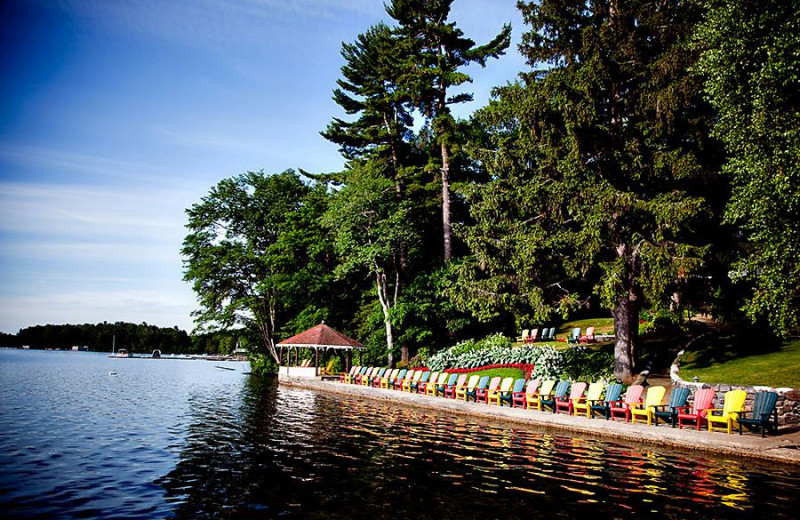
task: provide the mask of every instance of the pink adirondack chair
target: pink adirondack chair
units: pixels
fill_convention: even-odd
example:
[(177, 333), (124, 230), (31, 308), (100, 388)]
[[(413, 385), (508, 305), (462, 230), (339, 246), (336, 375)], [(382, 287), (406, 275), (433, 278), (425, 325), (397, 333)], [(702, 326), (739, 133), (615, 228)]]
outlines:
[(487, 389), (478, 389), (476, 395), (476, 402), (483, 402), (484, 404), (488, 404), (488, 396), (490, 391), (496, 391), (501, 383), (502, 378), (498, 376), (491, 379), (489, 385)]
[(713, 409), (713, 402), (716, 395), (714, 389), (701, 389), (695, 392), (693, 405), (679, 408), (677, 413), (679, 429), (681, 429), (684, 421), (694, 422), (698, 431), (700, 431), (704, 422), (706, 422), (706, 417), (709, 409)]
[(572, 385), (571, 391), (569, 397), (565, 396), (561, 398), (556, 398), (556, 407), (555, 412), (559, 414), (561, 410), (566, 410), (570, 416), (573, 414), (573, 404), (575, 400), (580, 399), (584, 395), (587, 385), (585, 382), (577, 382)]
[(457, 380), (457, 382), (453, 385), (448, 385), (445, 389), (445, 398), (455, 398), (457, 390), (465, 386), (468, 376), (469, 375), (465, 373), (460, 375)]
[(525, 392), (514, 393), (512, 396), (513, 407), (527, 408), (527, 397), (534, 394), (537, 390), (541, 382), (541, 379), (530, 379), (527, 384)]
[(586, 331), (586, 335), (580, 336), (579, 341), (581, 343), (592, 343), (596, 341), (595, 338), (595, 327), (588, 327)]
[(630, 411), (631, 405), (641, 402), (641, 398), (644, 388), (640, 385), (632, 385), (627, 391), (623, 400), (618, 400), (609, 403), (610, 418), (613, 419), (618, 415), (624, 417), (626, 422), (629, 422), (631, 413)]
[(532, 329), (530, 332), (529, 336), (526, 338), (525, 342), (528, 343), (535, 343), (537, 340), (539, 329)]

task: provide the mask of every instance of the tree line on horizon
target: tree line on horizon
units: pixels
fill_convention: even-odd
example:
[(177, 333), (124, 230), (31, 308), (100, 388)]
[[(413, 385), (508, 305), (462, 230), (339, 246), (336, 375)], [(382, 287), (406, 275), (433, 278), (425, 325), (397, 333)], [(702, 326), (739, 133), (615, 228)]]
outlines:
[(123, 348), (135, 353), (148, 354), (157, 349), (166, 354), (231, 354), (239, 346), (245, 346), (247, 340), (236, 333), (221, 331), (210, 333), (199, 333), (190, 335), (185, 331), (177, 327), (161, 327), (144, 323), (137, 324), (125, 322), (103, 323), (94, 324), (53, 324), (29, 326), (21, 329), (15, 334), (0, 332), (0, 347), (17, 347), (28, 346), (35, 349), (53, 349), (70, 350), (73, 346), (86, 347), (93, 352), (109, 352)]
[(516, 82), (495, 88), (490, 102), (466, 119), (454, 118), (450, 107), (473, 99), (463, 88), (471, 81), (464, 68), (473, 63), (488, 67), (510, 47), (511, 26), (504, 26), (490, 42), (478, 46), (449, 19), (452, 0), (393, 0), (385, 4), (391, 24), (378, 23), (341, 47), (344, 64), (333, 97), (345, 115), (334, 118), (321, 135), (338, 145), (347, 165), (340, 173), (249, 172), (223, 180), (188, 211), (187, 235), (183, 244), (184, 274), (198, 295), (197, 330), (246, 330), (262, 352), (277, 356), (276, 342), (324, 320), (363, 341), (374, 359), (406, 360), (420, 349), (437, 350), (460, 339), (499, 331), (508, 333), (577, 316), (611, 313), (616, 327), (615, 377), (630, 380), (639, 356), (638, 322), (643, 311), (677, 317), (685, 308), (704, 309), (729, 322), (756, 324), (779, 338), (800, 329), (800, 91), (798, 5), (777, 0), (630, 0), (517, 2), (526, 26), (519, 48), (529, 65)]

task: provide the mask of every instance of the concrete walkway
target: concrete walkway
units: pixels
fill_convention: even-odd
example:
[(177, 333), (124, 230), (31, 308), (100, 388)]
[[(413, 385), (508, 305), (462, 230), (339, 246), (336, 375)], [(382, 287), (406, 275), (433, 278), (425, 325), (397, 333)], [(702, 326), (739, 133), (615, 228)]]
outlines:
[(592, 419), (548, 412), (470, 403), (461, 401), (329, 381), (281, 377), (280, 384), (285, 386), (359, 398), (369, 399), (448, 414), (512, 423), (516, 426), (528, 426), (583, 434), (692, 451), (700, 451), (738, 457), (751, 458), (800, 466), (800, 429), (782, 427), (778, 434), (761, 438), (760, 434), (746, 433), (742, 435), (674, 428), (665, 425), (656, 427), (640, 423), (627, 423), (596, 418)]

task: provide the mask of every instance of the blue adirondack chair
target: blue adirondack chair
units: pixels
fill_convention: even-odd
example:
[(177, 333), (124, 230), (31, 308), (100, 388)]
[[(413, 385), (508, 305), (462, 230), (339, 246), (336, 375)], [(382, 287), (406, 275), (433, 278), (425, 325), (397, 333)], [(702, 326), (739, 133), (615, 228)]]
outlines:
[(673, 428), (676, 426), (678, 409), (685, 407), (690, 393), (690, 388), (680, 387), (679, 388), (675, 388), (671, 391), (669, 404), (655, 407), (654, 417), (655, 425), (658, 426), (659, 418), (666, 422), (670, 423)]
[(556, 402), (561, 399), (565, 397), (570, 388), (570, 381), (560, 381), (557, 385), (551, 397), (542, 397), (541, 403), (544, 408), (549, 408), (555, 413), (556, 406)]
[(581, 332), (581, 328), (580, 327), (576, 327), (571, 329), (571, 333), (569, 338), (568, 339), (568, 343), (577, 345), (580, 341)]
[(752, 431), (760, 427), (763, 439), (767, 430), (774, 434), (777, 430), (778, 422), (777, 408), (776, 407), (778, 396), (777, 392), (765, 391), (755, 393), (752, 412), (739, 412), (737, 419), (739, 435), (742, 435), (742, 426), (744, 425), (748, 430)]
[(431, 373), (430, 371), (425, 371), (417, 382), (412, 382), (410, 385), (410, 391), (413, 393), (417, 393), (421, 383), (427, 383), (430, 377)]
[(607, 386), (604, 399), (593, 403), (591, 403), (591, 416), (593, 419), (596, 413), (604, 416), (608, 420), (610, 417), (610, 403), (619, 400), (623, 389), (622, 385), (618, 383), (614, 383)]
[(514, 405), (512, 401), (514, 393), (521, 393), (524, 389), (527, 380), (523, 378), (520, 378), (515, 380), (512, 390), (509, 392), (502, 392), (500, 396), (500, 406), (503, 406), (503, 403), (506, 403), (510, 406)]
[(487, 388), (490, 380), (490, 376), (482, 376), (479, 381), (478, 385), (474, 389), (466, 391), (465, 397), (465, 401), (469, 402), (470, 398), (474, 401), (472, 402), (477, 402), (477, 395), (479, 391), (485, 391)]

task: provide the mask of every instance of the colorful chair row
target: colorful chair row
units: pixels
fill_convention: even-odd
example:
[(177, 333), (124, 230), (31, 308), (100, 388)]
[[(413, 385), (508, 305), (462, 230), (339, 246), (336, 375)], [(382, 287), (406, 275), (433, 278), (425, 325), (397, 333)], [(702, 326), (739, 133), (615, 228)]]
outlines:
[(756, 392), (751, 412), (744, 411), (746, 392), (742, 390), (731, 390), (724, 395), (722, 408), (714, 408), (715, 392), (711, 389), (702, 389), (695, 392), (692, 405), (687, 405), (690, 393), (688, 388), (676, 388), (671, 392), (669, 404), (664, 403), (666, 388), (662, 386), (650, 386), (644, 398), (644, 388), (640, 385), (629, 386), (623, 397), (621, 384), (590, 383), (562, 381), (518, 378), (503, 378), (422, 370), (390, 369), (379, 367), (355, 367), (339, 379), (343, 382), (462, 400), (469, 402), (502, 405), (583, 416), (590, 418), (603, 415), (608, 421), (623, 417), (626, 422), (644, 422), (658, 426), (660, 420), (680, 428), (693, 425), (699, 432), (705, 424), (709, 431), (725, 429), (729, 435), (736, 427), (741, 435), (743, 428), (754, 431), (761, 430), (762, 436), (777, 429), (777, 394), (773, 392)]

